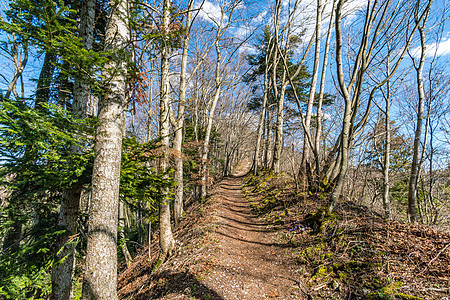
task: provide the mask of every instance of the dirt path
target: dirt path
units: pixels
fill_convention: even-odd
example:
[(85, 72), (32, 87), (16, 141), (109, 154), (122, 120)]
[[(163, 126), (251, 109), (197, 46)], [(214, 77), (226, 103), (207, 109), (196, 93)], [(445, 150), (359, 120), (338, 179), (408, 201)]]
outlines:
[(217, 253), (211, 273), (202, 280), (204, 285), (213, 290), (223, 299), (302, 299), (303, 297), (299, 286), (295, 279), (295, 271), (292, 256), (286, 253), (291, 250), (280, 242), (280, 237), (270, 230), (267, 224), (258, 219), (252, 211), (249, 204), (242, 191), (242, 177), (231, 177), (223, 180), (218, 189), (219, 205), (217, 212), (217, 226), (214, 236), (219, 242), (221, 253)]

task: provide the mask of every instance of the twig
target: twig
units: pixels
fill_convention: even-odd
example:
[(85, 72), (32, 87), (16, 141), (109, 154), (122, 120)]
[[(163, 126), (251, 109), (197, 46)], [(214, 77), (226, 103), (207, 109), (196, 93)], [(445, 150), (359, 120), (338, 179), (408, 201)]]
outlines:
[(422, 274), (426, 269), (428, 269), (431, 264), (450, 246), (450, 243), (446, 243), (448, 244), (440, 251), (439, 252), (433, 259), (431, 259), (427, 265), (418, 275)]

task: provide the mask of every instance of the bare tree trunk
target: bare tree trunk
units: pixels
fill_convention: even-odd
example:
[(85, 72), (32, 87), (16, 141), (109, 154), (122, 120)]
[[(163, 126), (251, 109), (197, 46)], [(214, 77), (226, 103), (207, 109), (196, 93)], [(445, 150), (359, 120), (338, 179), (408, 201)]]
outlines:
[[(193, 123), (194, 129), (194, 136), (195, 142), (198, 142), (199, 140), (198, 132), (199, 120), (199, 116), (198, 112), (199, 110), (198, 105), (199, 107), (198, 91), (198, 87), (196, 86), (194, 93), (194, 125)], [(196, 82), (197, 84), (197, 81)]]
[[(413, 150), (413, 157), (409, 181), (408, 198), (408, 216), (411, 223), (415, 223), (417, 220), (417, 207), (416, 209), (417, 186), (419, 170), (420, 146), (423, 118), (425, 99), (425, 93), (423, 81), (423, 70), (425, 59), (426, 50), (425, 29), (427, 18), (422, 23), (418, 28), (420, 36), (421, 46), (421, 54), (419, 64), (416, 68), (416, 72), (418, 93), (418, 102), (417, 117), (414, 141)], [(416, 24), (420, 22), (417, 17), (417, 11), (415, 15)]]
[(386, 144), (384, 156), (383, 177), (383, 205), (386, 219), (391, 217), (390, 209), (389, 190), (390, 189), (389, 182), (390, 159), (391, 143), (390, 115), (390, 81), (387, 84), (387, 94), (385, 100), (386, 105), (385, 120), (385, 142)]
[[(282, 144), (283, 134), (283, 124), (284, 100), (286, 84), (285, 85), (286, 75), (286, 70), (283, 69), (283, 73), (281, 83), (281, 89), (280, 93), (278, 92), (277, 81), (277, 70), (279, 60), (278, 55), (278, 51), (274, 51), (273, 58), (272, 79), (274, 91), (274, 96), (277, 101), (277, 112), (276, 116), (275, 137), (273, 153), (272, 160), (272, 168), (275, 173), (280, 173), (280, 161)], [(280, 43), (279, 28), (280, 24), (281, 12), (281, 1), (277, 0), (276, 3), (274, 21), (274, 27), (275, 35), (274, 39), (275, 49), (279, 48), (278, 44)]]
[(264, 87), (262, 107), (260, 118), (258, 125), (257, 134), (257, 138), (254, 157), (253, 166), (253, 171), (254, 175), (258, 175), (259, 161), (261, 143), (263, 132), (264, 126), (264, 122), (266, 115), (267, 103), (269, 88), (268, 79), (268, 74), (270, 67), (268, 66), (271, 54), (270, 52), (274, 50), (269, 51), (269, 46), (271, 43), (272, 35), (268, 43), (266, 51), (265, 64), (264, 83)]
[(320, 143), (322, 131), (322, 110), (324, 93), (325, 83), (325, 78), (328, 62), (328, 54), (330, 45), (331, 35), (333, 23), (333, 18), (334, 14), (333, 14), (335, 6), (335, 0), (333, 0), (331, 11), (330, 19), (328, 28), (324, 54), (323, 63), (321, 73), (320, 89), (319, 93), (317, 111), (317, 129), (316, 131), (314, 148), (318, 156), (316, 159), (315, 176), (316, 181), (319, 181), (321, 177), (320, 158)]
[[(57, 255), (58, 262), (55, 263), (52, 270), (52, 292), (51, 299), (58, 300), (69, 300), (73, 298), (73, 279), (75, 264), (75, 247), (74, 243), (66, 244), (69, 236), (77, 233), (77, 223), (79, 212), (80, 199), (82, 191), (82, 182), (77, 182), (63, 193), (61, 201), (59, 220), (59, 226), (65, 227), (69, 233), (61, 237), (58, 246), (59, 251)], [(80, 16), (80, 34), (84, 47), (88, 50), (92, 49), (95, 12), (95, 1), (91, 0), (83, 1)], [(79, 118), (85, 118), (87, 113), (89, 90), (89, 85), (76, 77), (74, 86), (73, 97), (72, 110)], [(69, 151), (76, 152), (82, 151), (78, 147), (74, 147)]]
[[(219, 43), (219, 39), (216, 39), (215, 44), (217, 55), (215, 75), (215, 81), (216, 89), (215, 94), (210, 107), (207, 120), (207, 124), (205, 132), (201, 162), (202, 163), (201, 186), (201, 197), (202, 199), (206, 198), (207, 190), (207, 162), (209, 150), (210, 138), (212, 128), (213, 118), (215, 110), (221, 91), (220, 69), (221, 63), (221, 53)], [(220, 24), (218, 31), (220, 30), (221, 26)]]
[(348, 90), (344, 83), (344, 79), (342, 57), (342, 48), (341, 25), (341, 15), (344, 2), (343, 0), (339, 0), (337, 4), (336, 11), (335, 32), (336, 30), (336, 59), (339, 84), (344, 97), (345, 105), (343, 120), (343, 126), (340, 138), (341, 139), (340, 146), (340, 167), (339, 172), (335, 186), (330, 198), (330, 203), (328, 209), (328, 213), (331, 214), (342, 192), (344, 181), (348, 167), (348, 157), (350, 136), (352, 116), (352, 100)]
[(21, 44), (23, 51), (23, 59), (21, 59), (21, 55), (19, 49), (16, 36), (14, 33), (12, 36), (13, 39), (12, 44), (12, 51), (14, 66), (14, 73), (13, 78), (9, 84), (7, 91), (5, 94), (5, 98), (9, 98), (12, 91), (14, 97), (19, 98), (18, 94), (16, 90), (17, 81), (21, 77), (26, 65), (28, 60), (28, 40), (24, 39)]
[[(174, 209), (174, 219), (176, 225), (182, 216), (184, 210), (183, 205), (183, 164), (182, 149), (183, 131), (185, 115), (185, 107), (187, 84), (186, 75), (188, 55), (189, 39), (190, 30), (187, 30), (183, 42), (183, 48), (180, 77), (180, 92), (178, 109), (177, 122), (175, 132), (175, 137), (173, 143), (173, 147), (175, 151), (175, 180), (177, 184), (175, 192)], [(186, 22), (186, 28), (190, 29), (192, 18), (192, 10), (194, 1), (190, 0), (188, 7), (188, 10)]]
[[(310, 132), (311, 121), (313, 105), (314, 104), (317, 81), (319, 69), (320, 50), (321, 40), (321, 36), (320, 34), (322, 19), (323, 12), (321, 0), (317, 0), (316, 21), (316, 26), (315, 30), (316, 34), (315, 46), (314, 63), (308, 102), (305, 117), (305, 131)], [(311, 165), (310, 161), (310, 149), (309, 144), (306, 140), (308, 135), (305, 132), (305, 140), (303, 144), (303, 154), (301, 166), (300, 165), (301, 175), (302, 175), (300, 179), (303, 183), (307, 184), (307, 176), (312, 172), (306, 168)], [(318, 162), (318, 156), (314, 159)]]
[(266, 169), (268, 169), (270, 164), (271, 151), (272, 135), (272, 109), (269, 105), (267, 112), (267, 114), (266, 121), (267, 119), (266, 126), (266, 131), (267, 129), (266, 137), (265, 150), (264, 161), (264, 165)]
[[(169, 33), (171, 1), (169, 0), (164, 0), (163, 5), (163, 22), (162, 27), (163, 33), (167, 35), (164, 37), (161, 52), (161, 57), (160, 108), (159, 125), (160, 123), (159, 133), (162, 145), (165, 149), (169, 149), (170, 110), (170, 87), (169, 76), (170, 68), (169, 64), (170, 52), (170, 43), (168, 33)], [(167, 256), (171, 254), (175, 245), (175, 241), (173, 236), (170, 219), (170, 201), (168, 188), (165, 188), (162, 192), (163, 196), (159, 206), (160, 237), (159, 241), (160, 247), (160, 255), (154, 269), (157, 269), (166, 260)], [(159, 159), (159, 172), (164, 172), (168, 166), (168, 156), (164, 156)]]
[(111, 14), (105, 37), (106, 50), (112, 51), (110, 61), (106, 66), (102, 76), (106, 78), (104, 94), (101, 99), (99, 113), (99, 125), (97, 131), (95, 149), (95, 154), (92, 179), (92, 197), (88, 225), (88, 237), (86, 255), (86, 262), (83, 281), (83, 299), (108, 300), (117, 300), (117, 233), (119, 192), (121, 159), (122, 137), (126, 91), (126, 73), (127, 65), (124, 51), (130, 39), (130, 34), (127, 23), (128, 13), (128, 4), (126, 0), (116, 2), (111, 2), (110, 7)]
[(119, 235), (122, 240), (121, 246), (122, 252), (124, 256), (127, 267), (131, 264), (132, 260), (132, 258), (129, 252), (127, 245), (125, 241), (125, 234), (124, 230), (125, 226), (125, 207), (123, 202), (119, 200), (118, 223), (120, 229), (119, 234)]

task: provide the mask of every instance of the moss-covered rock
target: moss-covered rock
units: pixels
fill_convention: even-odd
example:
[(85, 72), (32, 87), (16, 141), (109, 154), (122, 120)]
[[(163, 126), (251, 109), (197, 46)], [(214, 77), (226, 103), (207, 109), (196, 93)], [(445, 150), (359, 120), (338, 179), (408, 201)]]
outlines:
[(337, 217), (335, 214), (328, 214), (328, 210), (326, 206), (324, 206), (319, 209), (316, 213), (310, 213), (305, 216), (305, 224), (312, 228), (314, 232), (315, 233), (319, 233), (324, 231), (324, 229), (334, 223)]

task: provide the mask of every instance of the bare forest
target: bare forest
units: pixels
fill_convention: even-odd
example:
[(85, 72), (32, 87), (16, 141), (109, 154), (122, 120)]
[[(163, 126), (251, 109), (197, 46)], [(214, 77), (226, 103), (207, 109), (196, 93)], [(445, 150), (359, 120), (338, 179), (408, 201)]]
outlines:
[(179, 0), (131, 0), (99, 1), (2, 0), (0, 19), (0, 59), (3, 65), (0, 80), (0, 299), (102, 299), (447, 299), (450, 295), (450, 102), (450, 4), (443, 0)]

